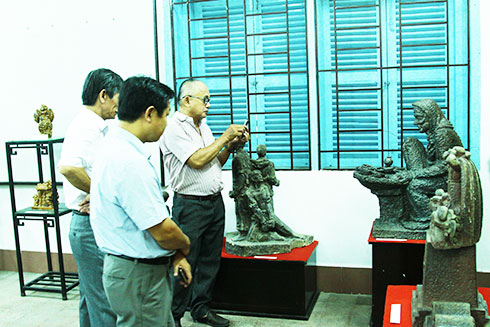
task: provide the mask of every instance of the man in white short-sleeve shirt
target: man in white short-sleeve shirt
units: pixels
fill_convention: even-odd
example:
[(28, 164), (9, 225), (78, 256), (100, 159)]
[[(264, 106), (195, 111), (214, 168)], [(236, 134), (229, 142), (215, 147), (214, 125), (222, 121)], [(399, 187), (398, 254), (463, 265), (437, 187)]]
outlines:
[(83, 108), (72, 121), (68, 128), (64, 139), (60, 161), (58, 163), (60, 173), (64, 176), (63, 181), (63, 189), (66, 206), (72, 210), (69, 237), (71, 247), (77, 265), (80, 285), (79, 323), (81, 327), (116, 326), (116, 316), (110, 307), (103, 289), (102, 282), (103, 255), (97, 247), (94, 237), (89, 218), (90, 207), (89, 194), (93, 161), (95, 156), (94, 151), (104, 136), (107, 130), (106, 120), (115, 118), (118, 104), (119, 90), (123, 82), (122, 77), (108, 69), (98, 69), (89, 73), (85, 81), (82, 94)]

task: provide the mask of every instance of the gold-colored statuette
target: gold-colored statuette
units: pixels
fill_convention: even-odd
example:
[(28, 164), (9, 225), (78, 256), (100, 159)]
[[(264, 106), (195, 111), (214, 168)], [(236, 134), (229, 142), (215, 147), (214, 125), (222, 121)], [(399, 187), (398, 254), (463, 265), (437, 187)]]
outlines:
[(43, 104), (40, 109), (36, 109), (36, 111), (34, 115), (34, 119), (38, 124), (39, 122), (38, 128), (41, 134), (47, 134), (49, 139), (50, 138), (52, 137), (52, 126), (53, 128), (52, 122), (54, 118), (54, 114), (52, 110), (45, 105)]
[(37, 193), (33, 196), (34, 201), (34, 205), (31, 207), (34, 209), (49, 210), (53, 210), (52, 186), (52, 181), (48, 181), (44, 183), (38, 183), (36, 187), (36, 189)]

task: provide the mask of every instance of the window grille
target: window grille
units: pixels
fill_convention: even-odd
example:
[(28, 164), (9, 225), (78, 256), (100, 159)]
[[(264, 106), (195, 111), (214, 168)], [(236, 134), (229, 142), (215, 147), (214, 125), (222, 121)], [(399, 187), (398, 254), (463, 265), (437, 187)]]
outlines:
[(179, 87), (182, 81), (191, 77), (204, 81), (209, 87), (212, 99), (207, 121), (216, 137), (221, 135), (230, 123), (242, 124), (249, 119), (251, 137), (249, 149), (253, 154), (258, 144), (267, 145), (268, 158), (274, 162), (277, 169), (310, 169), (309, 112), (305, 0), (247, 0), (243, 1), (221, 0), (211, 1), (174, 1), (172, 11), (174, 57), (175, 89)]
[(406, 137), (414, 136), (426, 143), (425, 135), (418, 132), (413, 123), (412, 103), (423, 98), (431, 98), (435, 100), (452, 123), (466, 148), (470, 148), (469, 132), (471, 116), (469, 99), (470, 95), (469, 70), (469, 35), (468, 22), (469, 10), (467, 1), (375, 0), (341, 0), (323, 1), (317, 0), (315, 5), (317, 24), (317, 67), (319, 118), (319, 167), (325, 169), (350, 169), (365, 163), (380, 166), (386, 156), (392, 156), (395, 165), (403, 166), (402, 142)]

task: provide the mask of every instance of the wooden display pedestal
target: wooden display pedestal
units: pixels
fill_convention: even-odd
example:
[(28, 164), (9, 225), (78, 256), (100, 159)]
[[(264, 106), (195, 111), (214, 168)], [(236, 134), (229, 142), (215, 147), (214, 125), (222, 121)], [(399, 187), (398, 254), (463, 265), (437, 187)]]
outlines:
[(308, 320), (318, 297), (316, 267), (316, 249), (318, 242), (316, 241), (308, 247), (294, 249), (289, 253), (257, 256), (253, 257), (241, 257), (227, 254), (223, 244), (221, 265), (214, 288), (212, 308), (221, 313), (286, 318)]
[(371, 326), (376, 327), (381, 326), (383, 319), (383, 314), (385, 303), (386, 290), (388, 285), (413, 285), (422, 284), (423, 272), (423, 264), (425, 244), (425, 240), (419, 240), (372, 238), (372, 230), (368, 240), (372, 247), (372, 303)]

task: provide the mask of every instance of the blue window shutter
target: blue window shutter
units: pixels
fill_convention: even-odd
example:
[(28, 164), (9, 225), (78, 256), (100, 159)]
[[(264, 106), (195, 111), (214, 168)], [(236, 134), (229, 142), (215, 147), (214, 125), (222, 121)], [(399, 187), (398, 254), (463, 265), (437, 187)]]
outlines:
[(320, 167), (329, 169), (342, 168), (352, 168), (364, 163), (380, 165), (384, 157), (391, 155), (397, 165), (403, 165), (401, 149), (403, 140), (411, 135), (426, 143), (426, 135), (418, 132), (413, 123), (412, 103), (423, 98), (433, 98), (454, 125), (464, 144), (469, 144), (468, 122), (470, 118), (468, 76), (469, 78), (467, 12), (467, 1), (377, 0), (332, 0), (327, 2), (316, 0), (317, 28), (320, 149)]
[[(292, 164), (296, 168), (309, 168), (309, 142), (308, 99), (305, 14), (304, 1), (299, 0), (281, 1), (269, 1), (261, 0), (255, 7), (253, 13), (262, 15), (249, 20), (255, 24), (254, 32), (260, 36), (249, 37), (250, 41), (255, 41), (255, 46), (251, 50), (252, 54), (264, 54), (253, 57), (253, 66), (249, 63), (249, 72), (254, 73), (271, 73), (271, 75), (259, 75), (251, 79), (255, 83), (252, 89), (259, 93), (264, 93), (264, 96), (256, 96), (257, 102), (256, 112), (263, 113), (257, 116), (257, 123), (261, 125), (264, 135), (259, 135), (256, 142), (266, 144), (269, 152), (269, 157), (273, 158), (277, 168), (290, 169)], [(287, 32), (289, 28), (289, 39)]]
[[(268, 149), (268, 156), (275, 164), (277, 169), (310, 169), (309, 148), (308, 81), (307, 74), (305, 10), (304, 0), (261, 1), (219, 1), (179, 2), (174, 2), (174, 41), (176, 53), (182, 56), (184, 62), (180, 62), (176, 55), (176, 66), (177, 88), (183, 80), (192, 76), (203, 80), (208, 86), (212, 95), (212, 104), (207, 121), (216, 136), (221, 135), (230, 123), (242, 124), (249, 118), (252, 133), (251, 150), (255, 151), (256, 146), (261, 143), (266, 144)], [(188, 33), (190, 37), (182, 36), (182, 32)], [(289, 39), (286, 35), (289, 27)]]
[(319, 58), (320, 69), (331, 70), (319, 73), (320, 117), (320, 146), (322, 151), (321, 160), (321, 168), (351, 168), (366, 163), (380, 163), (380, 155), (377, 151), (381, 146), (381, 129), (382, 125), (381, 106), (381, 80), (380, 59), (380, 36), (379, 27), (380, 21), (378, 5), (378, 1), (363, 1), (361, 5), (358, 1), (336, 1), (337, 9), (334, 14), (334, 1), (328, 1), (328, 8), (324, 7), (326, 3), (318, 2), (317, 12), (323, 13), (323, 18), (317, 26), (326, 26), (327, 31), (317, 31), (320, 46), (319, 55), (330, 56), (327, 60)]

